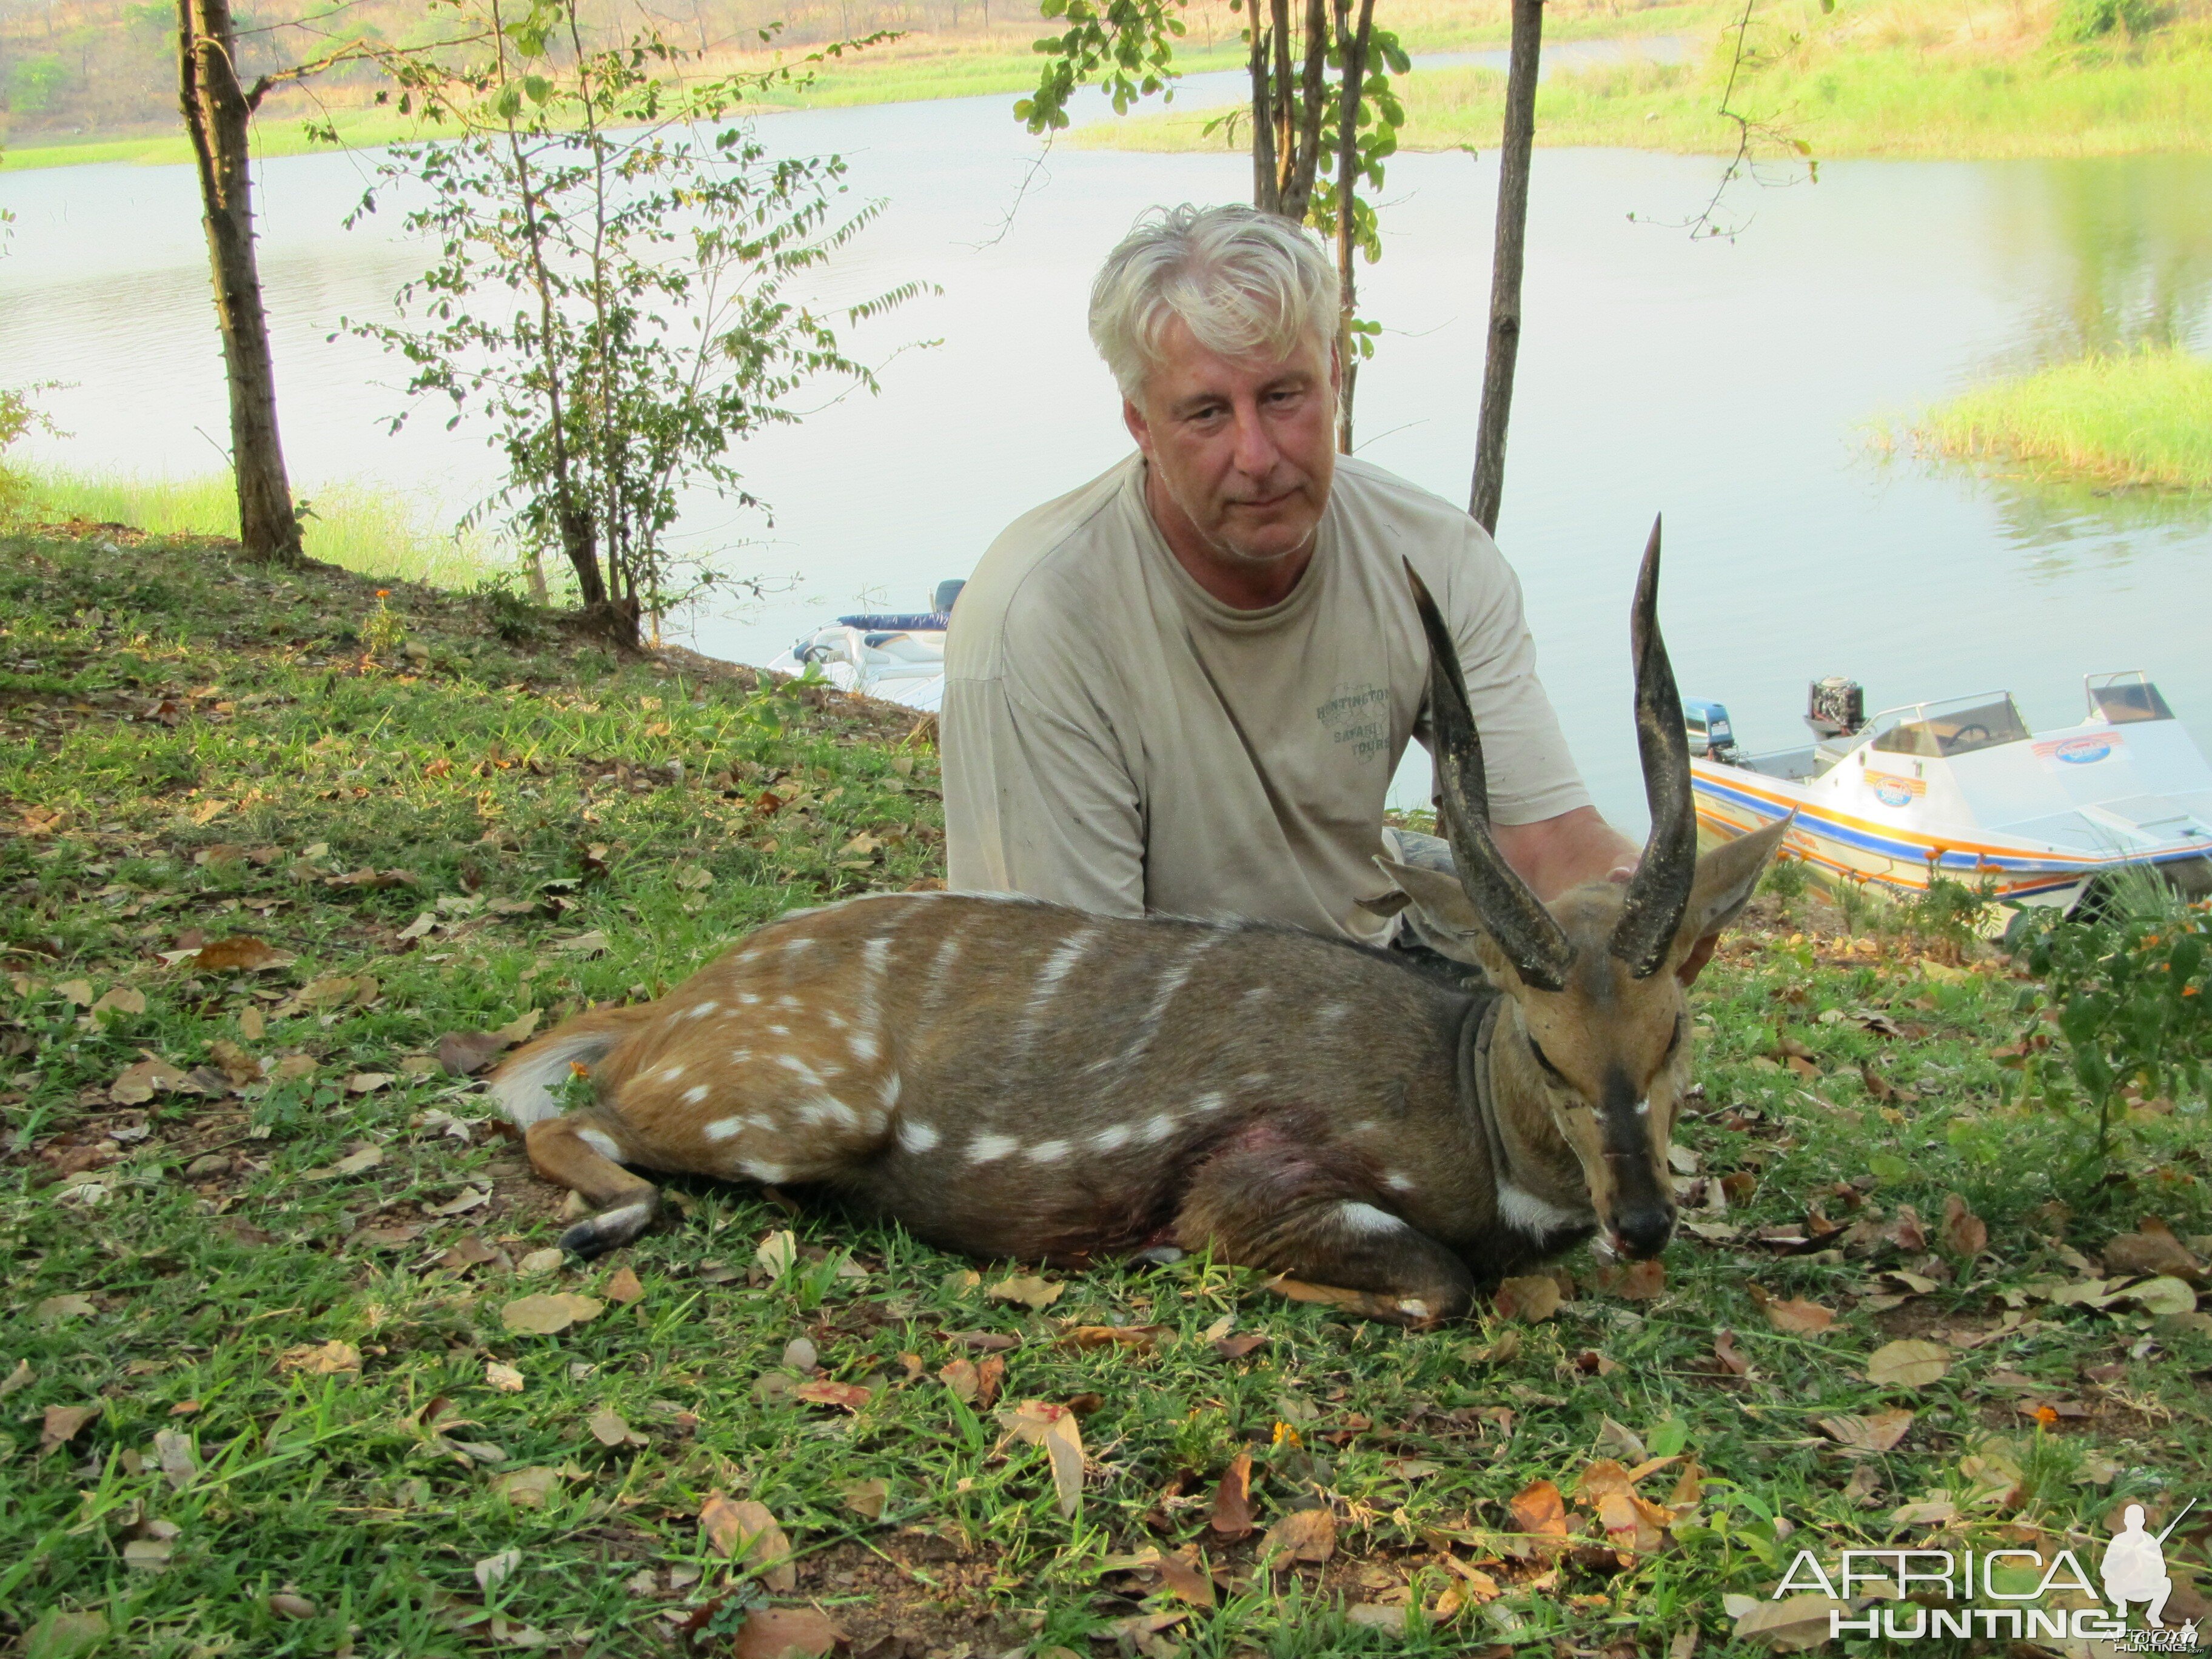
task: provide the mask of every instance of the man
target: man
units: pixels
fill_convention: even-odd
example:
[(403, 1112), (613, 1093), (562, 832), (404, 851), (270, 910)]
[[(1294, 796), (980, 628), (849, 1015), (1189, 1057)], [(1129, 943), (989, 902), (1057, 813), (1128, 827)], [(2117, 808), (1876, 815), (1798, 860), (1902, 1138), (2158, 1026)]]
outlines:
[(1019, 892), (1106, 914), (1238, 915), (1382, 943), (1395, 922), (1362, 906), (1389, 886), (1376, 866), (1387, 789), (1407, 742), (1420, 733), (1429, 653), (1403, 571), (1409, 560), (1437, 599), (1457, 643), (1487, 763), (1494, 835), (1503, 853), (1541, 896), (1632, 869), (1638, 854), (1592, 808), (1539, 682), (1516, 580), (1487, 535), (1464, 512), (1370, 465), (1335, 454), (1337, 282), (1331, 261), (1297, 226), (1245, 207), (1182, 207), (1142, 222), (1106, 261), (1091, 296), (1091, 332), (1120, 386), (1136, 453), (1092, 483), (1019, 519), (993, 544), (961, 595), (949, 637), (941, 727), (951, 886)]

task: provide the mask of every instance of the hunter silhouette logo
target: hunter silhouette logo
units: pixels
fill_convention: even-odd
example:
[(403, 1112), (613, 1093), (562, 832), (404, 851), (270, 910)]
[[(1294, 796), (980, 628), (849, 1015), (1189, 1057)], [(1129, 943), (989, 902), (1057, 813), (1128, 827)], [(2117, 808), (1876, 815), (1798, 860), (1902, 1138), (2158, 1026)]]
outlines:
[(2166, 1628), (2160, 1617), (2173, 1585), (2164, 1567), (2163, 1544), (2181, 1516), (2154, 1538), (2144, 1530), (2145, 1512), (2140, 1504), (2129, 1504), (2124, 1514), (2124, 1528), (2108, 1545), (2100, 1569), (2106, 1598), (2112, 1601), (2122, 1620), (2127, 1617), (2130, 1602), (2146, 1601), (2145, 1622), (2153, 1629)]
[[(2170, 1625), (2162, 1618), (2175, 1584), (2166, 1568), (2163, 1546), (2197, 1504), (2193, 1498), (2160, 1533), (2148, 1533), (2142, 1505), (2130, 1504), (2100, 1563), (2101, 1599), (2074, 1552), (2062, 1549), (2047, 1561), (2034, 1550), (2014, 1548), (1985, 1551), (1901, 1548), (1845, 1551), (1827, 1567), (1810, 1550), (1800, 1551), (1769, 1600), (1799, 1597), (1794, 1624), (1826, 1610), (1828, 1638), (1882, 1638), (1893, 1642), (1972, 1638), (2034, 1641), (2102, 1640), (2130, 1651), (2193, 1653), (2199, 1649), (2194, 1621)], [(2046, 1598), (2063, 1592), (2098, 1604), (2046, 1606)], [(2146, 1629), (2128, 1628), (2130, 1607), (2142, 1604)]]

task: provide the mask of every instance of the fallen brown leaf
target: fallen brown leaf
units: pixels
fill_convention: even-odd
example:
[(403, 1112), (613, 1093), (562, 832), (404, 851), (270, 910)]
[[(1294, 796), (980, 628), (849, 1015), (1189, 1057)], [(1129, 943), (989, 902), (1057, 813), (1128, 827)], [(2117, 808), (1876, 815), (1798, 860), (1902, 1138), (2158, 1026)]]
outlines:
[(1893, 1408), (1870, 1414), (1824, 1418), (1817, 1420), (1817, 1426), (1844, 1449), (1856, 1452), (1886, 1452), (1893, 1449), (1905, 1437), (1915, 1418), (1915, 1412), (1903, 1408)]
[(1975, 1215), (1961, 1196), (1954, 1193), (1947, 1196), (1941, 1233), (1943, 1247), (1952, 1254), (1968, 1258), (1978, 1256), (1988, 1245), (1988, 1226)]
[(776, 1593), (788, 1593), (797, 1586), (789, 1540), (768, 1507), (752, 1500), (732, 1501), (718, 1493), (710, 1495), (699, 1514), (711, 1548), (757, 1572), (765, 1584)]
[(65, 1445), (104, 1409), (103, 1404), (96, 1402), (87, 1407), (51, 1406), (46, 1408), (43, 1417), (39, 1455), (43, 1456)]
[(749, 1613), (729, 1651), (733, 1659), (819, 1659), (847, 1639), (842, 1630), (821, 1612), (810, 1607), (784, 1608), (757, 1607)]
[(1182, 1554), (1163, 1554), (1156, 1564), (1165, 1589), (1174, 1596), (1203, 1608), (1212, 1609), (1216, 1604), (1215, 1587), (1202, 1555), (1193, 1547)]
[(1038, 1276), (1012, 1276), (989, 1286), (986, 1292), (988, 1298), (1020, 1304), (1039, 1311), (1048, 1306), (1060, 1297), (1066, 1287), (1064, 1282), (1050, 1281)]
[(606, 1298), (623, 1305), (634, 1304), (642, 1298), (645, 1290), (637, 1274), (628, 1265), (617, 1269), (601, 1288)]
[(1291, 1511), (1268, 1530), (1259, 1549), (1260, 1560), (1298, 1561), (1317, 1564), (1328, 1561), (1335, 1551), (1336, 1522), (1332, 1510), (1324, 1507)]
[(206, 944), (191, 957), (191, 965), (203, 970), (253, 972), (289, 964), (296, 958), (274, 948), (260, 939), (249, 935), (235, 935)]
[(118, 1104), (142, 1104), (150, 1100), (155, 1092), (173, 1092), (185, 1085), (187, 1080), (185, 1073), (161, 1060), (149, 1057), (125, 1068), (109, 1087), (110, 1098)]
[(1907, 1339), (1892, 1341), (1877, 1349), (1869, 1359), (1866, 1374), (1869, 1383), (1886, 1388), (1917, 1388), (1938, 1381), (1948, 1372), (1951, 1351), (1941, 1343), (1924, 1340)]
[(872, 1479), (848, 1483), (842, 1486), (841, 1495), (845, 1507), (871, 1522), (879, 1521), (887, 1502), (889, 1490), (888, 1482), (881, 1479)]
[(1065, 1406), (1035, 1400), (1025, 1401), (1001, 1413), (1001, 1419), (1013, 1436), (1029, 1444), (1043, 1446), (1048, 1454), (1059, 1508), (1063, 1517), (1073, 1517), (1079, 1507), (1083, 1487), (1084, 1451), (1076, 1414)]
[(593, 1298), (570, 1292), (532, 1295), (507, 1303), (501, 1310), (502, 1322), (509, 1332), (529, 1334), (550, 1334), (598, 1316), (605, 1304)]
[(561, 1478), (558, 1471), (551, 1467), (530, 1466), (504, 1474), (493, 1481), (493, 1490), (518, 1508), (542, 1508), (557, 1487)]
[(1569, 1531), (1564, 1498), (1555, 1483), (1546, 1480), (1534, 1482), (1515, 1495), (1509, 1504), (1509, 1510), (1516, 1529), (1528, 1539), (1534, 1553), (1550, 1553), (1563, 1548)]
[(1778, 1329), (1792, 1334), (1812, 1335), (1822, 1333), (1833, 1324), (1837, 1316), (1833, 1310), (1802, 1298), (1793, 1298), (1787, 1300), (1769, 1300), (1763, 1310), (1770, 1322)]
[(1558, 1281), (1547, 1275), (1507, 1277), (1498, 1285), (1494, 1304), (1500, 1316), (1534, 1323), (1551, 1318), (1564, 1301)]
[(2169, 1276), (2193, 1281), (2203, 1278), (2204, 1265), (2183, 1244), (2162, 1219), (2146, 1216), (2136, 1232), (2118, 1235), (2106, 1243), (2101, 1254), (2106, 1273), (2114, 1275)]
[(939, 1381), (963, 1403), (974, 1402), (977, 1399), (978, 1389), (977, 1367), (965, 1358), (956, 1358), (940, 1369), (937, 1374)]
[(827, 1406), (855, 1412), (872, 1397), (872, 1391), (866, 1387), (823, 1379), (799, 1383), (790, 1390), (793, 1397), (811, 1403)]
[(1249, 1483), (1251, 1460), (1249, 1453), (1238, 1453), (1223, 1475), (1216, 1491), (1209, 1525), (1213, 1533), (1227, 1540), (1242, 1539), (1255, 1530), (1250, 1510)]
[(357, 1348), (343, 1340), (332, 1340), (321, 1344), (301, 1344), (284, 1351), (276, 1359), (280, 1372), (298, 1372), (312, 1375), (335, 1375), (360, 1371), (362, 1359)]

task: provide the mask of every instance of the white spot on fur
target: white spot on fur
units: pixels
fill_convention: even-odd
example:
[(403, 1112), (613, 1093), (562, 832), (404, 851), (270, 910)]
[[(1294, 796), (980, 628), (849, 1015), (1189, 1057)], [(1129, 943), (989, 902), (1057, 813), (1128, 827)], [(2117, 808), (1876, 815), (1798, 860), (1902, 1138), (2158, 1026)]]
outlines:
[(799, 1109), (797, 1115), (801, 1122), (811, 1124), (831, 1123), (840, 1127), (848, 1128), (857, 1127), (860, 1121), (859, 1115), (843, 1101), (825, 1094)]
[(1638, 1100), (1635, 1104), (1634, 1109), (1635, 1115), (1640, 1118), (1648, 1117), (1650, 1109), (1650, 1100), (1646, 1098)]
[(695, 1005), (689, 1010), (687, 1017), (695, 1019), (704, 1018), (717, 1012), (720, 1007), (719, 1002), (710, 1000)]
[(1215, 1091), (1200, 1095), (1193, 1102), (1191, 1109), (1196, 1112), (1204, 1113), (1218, 1110), (1226, 1103), (1226, 1096), (1220, 1091)]
[(762, 1000), (757, 993), (741, 992), (737, 994), (736, 1000), (738, 1004), (748, 1006), (757, 1005)]
[(1239, 1088), (1257, 1091), (1263, 1090), (1269, 1086), (1271, 1080), (1270, 1074), (1263, 1071), (1247, 1074), (1238, 1079), (1237, 1085)]
[(895, 1071), (887, 1074), (879, 1088), (881, 1104), (887, 1110), (896, 1106), (900, 1096), (902, 1086), (901, 1075)]
[(797, 1075), (802, 1082), (811, 1085), (818, 1085), (822, 1079), (819, 1073), (805, 1060), (795, 1055), (787, 1054), (777, 1056), (775, 1063)]
[(1384, 1176), (1385, 1183), (1395, 1191), (1412, 1192), (1415, 1184), (1413, 1179), (1401, 1171), (1387, 1171)]
[(665, 1082), (673, 1082), (678, 1080), (684, 1073), (684, 1068), (681, 1063), (665, 1066), (658, 1074), (659, 1079)]
[(1345, 1201), (1337, 1206), (1337, 1218), (1345, 1230), (1357, 1235), (1371, 1236), (1402, 1230), (1406, 1224), (1399, 1218), (1376, 1206), (1359, 1201)]
[(732, 1139), (744, 1131), (749, 1125), (750, 1120), (742, 1115), (708, 1122), (704, 1126), (703, 1133), (711, 1140), (719, 1141)]
[(578, 1132), (578, 1139), (604, 1158), (618, 1163), (622, 1162), (621, 1149), (612, 1139), (602, 1132), (592, 1129), (584, 1129)]
[(1313, 1017), (1316, 1023), (1324, 1024), (1332, 1024), (1342, 1018), (1348, 1011), (1348, 1005), (1341, 1003), (1329, 1003), (1318, 1009)]
[(1030, 1161), (1040, 1164), (1057, 1161), (1066, 1157), (1070, 1150), (1070, 1143), (1064, 1139), (1055, 1139), (1040, 1142), (1028, 1150), (1026, 1156)]
[(1401, 1299), (1397, 1305), (1401, 1313), (1413, 1318), (1425, 1320), (1431, 1316), (1431, 1311), (1428, 1304), (1421, 1298), (1409, 1297)]
[[(801, 935), (786, 941), (783, 947), (787, 955), (795, 956), (811, 946), (814, 942), (811, 936)], [(804, 915), (807, 912), (799, 912), (794, 915)]]
[(695, 1105), (705, 1100), (710, 1092), (709, 1085), (697, 1085), (687, 1089), (683, 1095), (684, 1103)]
[(1095, 1133), (1091, 1137), (1090, 1145), (1096, 1150), (1102, 1152), (1111, 1152), (1127, 1144), (1132, 1137), (1133, 1130), (1127, 1124), (1116, 1124)]
[(769, 1034), (779, 1036), (789, 1036), (789, 1028), (786, 1025), (778, 1024), (770, 1025), (766, 1028)]
[(1588, 1223), (1589, 1215), (1564, 1209), (1509, 1182), (1501, 1182), (1498, 1194), (1498, 1207), (1502, 1218), (1516, 1231), (1539, 1237), (1564, 1229)]
[(1358, 1121), (1351, 1126), (1350, 1133), (1362, 1134), (1371, 1133), (1377, 1127), (1376, 1121), (1371, 1118)]
[(916, 1120), (901, 1120), (896, 1131), (897, 1142), (905, 1152), (916, 1154), (928, 1152), (939, 1144), (941, 1137), (935, 1126)]
[(764, 1185), (780, 1185), (789, 1179), (790, 1172), (787, 1166), (760, 1160), (745, 1160), (738, 1166), (747, 1176)]
[(748, 1048), (739, 1048), (731, 1051), (729, 1057), (732, 1062), (741, 1064), (749, 1061), (752, 1057), (752, 1051)]
[(1019, 1143), (1016, 1138), (999, 1133), (986, 1133), (975, 1137), (969, 1144), (966, 1154), (970, 1164), (979, 1164), (1000, 1159), (1018, 1150)]
[(1143, 1138), (1148, 1142), (1156, 1143), (1164, 1139), (1174, 1132), (1177, 1120), (1174, 1115), (1162, 1111), (1151, 1118), (1144, 1127)]
[(879, 1055), (879, 1046), (874, 1036), (863, 1032), (855, 1034), (848, 1040), (850, 1051), (857, 1060), (863, 1064), (872, 1063)]
[(789, 994), (781, 994), (775, 999), (775, 1006), (789, 1009), (796, 1009), (800, 1006), (798, 998)]

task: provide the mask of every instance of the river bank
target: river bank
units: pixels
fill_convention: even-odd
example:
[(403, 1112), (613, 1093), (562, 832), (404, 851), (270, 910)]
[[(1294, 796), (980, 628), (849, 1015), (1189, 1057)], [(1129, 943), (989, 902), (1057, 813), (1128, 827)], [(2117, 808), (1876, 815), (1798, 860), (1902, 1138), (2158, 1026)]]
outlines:
[(2072, 483), (2092, 482), (2116, 487), (2212, 493), (2212, 361), (2168, 348), (2092, 356), (1995, 383), (1946, 402), (1926, 412), (1913, 426), (1913, 437), (1929, 450), (1953, 459), (2024, 466), (2032, 477)]
[[(2109, 1182), (2069, 1187), (2085, 1126), (2021, 1098), (2001, 1051), (2034, 1024), (2031, 988), (1977, 949), (1771, 892), (1698, 988), (1698, 1097), (1677, 1133), (1686, 1226), (1661, 1267), (1626, 1273), (1577, 1253), (1511, 1315), (1425, 1333), (1364, 1325), (1209, 1263), (1043, 1273), (968, 1261), (755, 1191), (678, 1181), (668, 1220), (614, 1260), (583, 1267), (550, 1254), (557, 1203), (487, 1115), (447, 1033), (538, 1030), (587, 1002), (653, 994), (781, 908), (942, 873), (935, 756), (900, 715), (674, 654), (620, 661), (528, 606), (400, 588), (380, 604), (364, 579), (239, 565), (203, 544), (0, 539), (0, 877), (11, 897), (0, 928), (0, 1231), (15, 1247), (0, 1311), (15, 1337), (0, 1447), (19, 1497), (0, 1512), (0, 1633), (42, 1650), (173, 1658), (219, 1646), (463, 1656), (485, 1642), (633, 1654), (777, 1610), (819, 1640), (824, 1617), (868, 1652), (1025, 1649), (1056, 1659), (1133, 1629), (1298, 1659), (1374, 1650), (1444, 1659), (1505, 1637), (1601, 1651), (1632, 1626), (1679, 1651), (1744, 1640), (1792, 1557), (1777, 1516), (1842, 1550), (1942, 1534), (1954, 1548), (2105, 1539), (2116, 1505), (2141, 1501), (2162, 1527), (2203, 1462), (2210, 1321), (2106, 1293), (2149, 1250), (2212, 1251), (2198, 1104), (2130, 1113)], [(1031, 1399), (1073, 1409), (1086, 1449), (1078, 1518), (1061, 1516), (1044, 1451), (1006, 1433), (998, 1413)], [(722, 1516), (737, 1499), (764, 1508), (791, 1553), (732, 1562)], [(2197, 1543), (2170, 1551), (2174, 1615), (2202, 1616)]]
[[(2212, 24), (2197, 7), (2137, 40), (2118, 32), (2084, 42), (2061, 39), (2061, 9), (2050, 3), (1986, 14), (1977, 33), (1971, 8), (1938, 25), (1909, 5), (1838, 9), (1830, 18), (1794, 3), (1761, 9), (1740, 52), (1734, 31), (1707, 30), (1692, 58), (1681, 63), (1635, 62), (1561, 70), (1538, 88), (1535, 141), (1546, 146), (1654, 149), (1680, 153), (1733, 155), (1747, 138), (1753, 157), (1781, 164), (1832, 158), (2013, 159), (2212, 153)], [(1504, 116), (1504, 75), (1490, 69), (1462, 67), (1417, 71), (1401, 87), (1407, 117), (1400, 147), (1427, 150), (1495, 148)], [(1202, 115), (1150, 112), (1081, 131), (1070, 142), (1085, 147), (1185, 153), (1226, 148), (1224, 136), (1206, 137)]]
[[(1048, 24), (1033, 17), (1029, 23), (976, 32), (913, 30), (878, 45), (809, 64), (820, 47), (794, 46), (777, 51), (717, 52), (705, 62), (706, 70), (718, 76), (763, 76), (785, 65), (809, 83), (766, 85), (747, 100), (755, 114), (1000, 94), (1011, 100), (1035, 88), (1041, 60), (1031, 42)], [(254, 124), (253, 152), (264, 159), (333, 148), (307, 131), (308, 119), (335, 130), (339, 149), (368, 148), (441, 137), (441, 130), (372, 104), (363, 88), (275, 92)], [(108, 163), (154, 166), (189, 164), (192, 157), (185, 135), (165, 118), (125, 133), (75, 132), (64, 137), (25, 127), (0, 147), (0, 172)], [(1391, 23), (1410, 52), (1444, 52), (1502, 46), (1510, 38), (1507, 8), (1489, 2), (1456, 6), (1442, 0), (1409, 0), (1396, 9)], [(1619, 9), (1607, 5), (1564, 6), (1547, 20), (1547, 38), (1559, 40), (1648, 36), (1710, 30), (1722, 15), (1708, 0)], [(1218, 2), (1185, 7), (1186, 28), (1176, 60), (1179, 74), (1190, 75), (1237, 69), (1244, 61), (1237, 35), (1243, 19)]]

